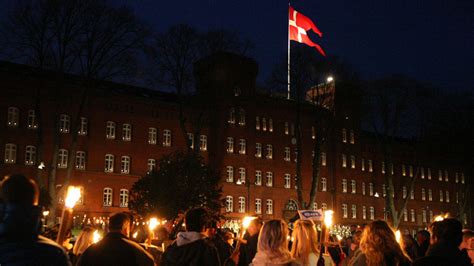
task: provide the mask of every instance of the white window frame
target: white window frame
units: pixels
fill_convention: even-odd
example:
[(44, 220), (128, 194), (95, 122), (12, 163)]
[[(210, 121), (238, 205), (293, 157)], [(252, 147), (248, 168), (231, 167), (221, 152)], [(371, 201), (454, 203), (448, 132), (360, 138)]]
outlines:
[(447, 189), (445, 192), (445, 202), (448, 203), (450, 202), (450, 197), (449, 192)]
[(241, 196), (239, 196), (238, 199), (238, 212), (241, 213), (245, 213), (246, 211), (246, 201), (245, 197)]
[(227, 153), (233, 153), (234, 151), (234, 138), (232, 137), (227, 137), (227, 147), (226, 149)]
[(432, 193), (432, 189), (428, 189), (428, 200), (431, 201), (433, 200)]
[(408, 212), (406, 208), (403, 210), (403, 221), (406, 222), (408, 221)]
[(200, 151), (207, 151), (207, 136), (205, 135), (200, 135)]
[(351, 129), (350, 132), (350, 139), (349, 137), (350, 141), (350, 144), (355, 144), (354, 130)]
[(321, 179), (321, 191), (326, 192), (327, 190), (327, 178), (323, 177)]
[(265, 117), (262, 117), (262, 121), (261, 119), (262, 123), (262, 131), (267, 131), (267, 125), (266, 121), (267, 121)]
[(107, 173), (113, 173), (114, 171), (114, 155), (112, 154), (106, 154), (105, 157), (105, 162), (104, 171)]
[(258, 116), (256, 116), (255, 121), (256, 121), (255, 128), (258, 132), (259, 131), (261, 127), (260, 126), (260, 117)]
[(351, 192), (352, 194), (356, 194), (357, 193), (357, 189), (356, 180), (352, 179), (351, 182)]
[(132, 125), (127, 123), (124, 123), (122, 127), (122, 140), (125, 141), (131, 141), (132, 139)]
[(58, 156), (57, 167), (60, 168), (67, 168), (68, 164), (68, 150), (64, 149), (59, 149), (58, 152)]
[(241, 108), (239, 111), (239, 125), (241, 126), (245, 126), (246, 122), (246, 119), (245, 110)]
[(271, 144), (267, 144), (266, 147), (266, 159), (273, 159), (273, 145)]
[(262, 200), (260, 198), (256, 198), (255, 201), (255, 213), (257, 214), (261, 214), (262, 212)]
[(255, 185), (257, 186), (261, 186), (262, 184), (262, 171), (260, 170), (256, 170), (255, 173)]
[(18, 127), (19, 125), (19, 118), (20, 114), (19, 112), (19, 108), (11, 106), (12, 107), (8, 107), (8, 111), (7, 124), (8, 127)]
[(345, 154), (342, 154), (341, 159), (342, 159), (341, 163), (342, 161), (342, 167), (345, 168), (347, 167), (347, 158)]
[(268, 124), (268, 130), (269, 132), (273, 132), (273, 120), (270, 118), (269, 117)]
[(371, 159), (369, 159), (368, 162), (368, 172), (373, 172), (373, 163)]
[(59, 129), (60, 133), (64, 133), (65, 134), (70, 132), (70, 116), (66, 114), (60, 114), (59, 123)]
[(370, 206), (369, 209), (369, 218), (370, 220), (374, 220), (375, 218), (375, 208), (372, 206)]
[(79, 170), (85, 170), (86, 168), (86, 152), (84, 151), (76, 151), (75, 166), (76, 169)]
[(267, 199), (266, 202), (266, 214), (271, 215), (273, 214), (273, 200), (271, 199)]
[(273, 172), (269, 171), (267, 171), (266, 174), (266, 179), (265, 181), (266, 187), (273, 187)]
[(363, 171), (364, 173), (365, 169), (365, 160), (363, 157), (361, 160), (361, 171)]
[(350, 156), (351, 164), (351, 169), (355, 169), (356, 167), (356, 160), (354, 155), (352, 155)]
[(355, 204), (352, 204), (351, 207), (351, 215), (352, 219), (357, 219), (357, 208)]
[(347, 143), (347, 131), (344, 127), (342, 130), (342, 143)]
[(321, 152), (321, 166), (326, 166), (327, 164), (327, 157), (325, 152)]
[(367, 212), (365, 204), (363, 207), (362, 205), (362, 219), (365, 220), (367, 219)]
[(288, 162), (291, 161), (291, 148), (289, 147), (285, 147), (284, 150), (284, 161)]
[(284, 176), (284, 188), (291, 188), (291, 175), (289, 173), (285, 173)]
[(284, 124), (284, 133), (285, 135), (289, 135), (289, 124), (290, 123), (286, 122)]
[(103, 207), (111, 207), (113, 204), (113, 189), (109, 187), (107, 187), (103, 189)]
[(232, 166), (226, 166), (226, 182), (231, 183), (235, 182), (234, 181), (234, 167)]
[(343, 216), (342, 218), (348, 218), (348, 208), (347, 204), (343, 203), (342, 206), (342, 215), (343, 213), (342, 217)]
[(109, 139), (115, 139), (116, 137), (116, 123), (112, 121), (107, 121), (106, 124), (106, 138)]
[(27, 128), (30, 129), (37, 129), (38, 127), (38, 125), (36, 117), (36, 113), (34, 109), (29, 109), (31, 110), (28, 110), (27, 124)]
[(148, 130), (148, 144), (155, 145), (157, 144), (158, 140), (158, 132), (157, 128), (153, 127), (149, 127)]
[(25, 165), (35, 165), (36, 161), (36, 147), (31, 145), (27, 145), (25, 148)]
[(228, 123), (232, 125), (234, 125), (236, 120), (235, 115), (235, 108), (230, 108), (229, 110)]
[(422, 201), (425, 201), (426, 199), (426, 193), (425, 188), (421, 188), (421, 197)]
[(369, 182), (369, 196), (374, 196), (374, 186), (372, 182)]
[(444, 202), (444, 196), (443, 198), (444, 194), (443, 196), (443, 190), (439, 190), (439, 200), (440, 202)]
[(362, 182), (361, 185), (362, 195), (366, 195), (366, 186), (365, 182)]
[(239, 170), (239, 177), (237, 181), (237, 184), (245, 184), (246, 182), (246, 169), (244, 167), (240, 167)]
[(148, 172), (151, 172), (156, 169), (156, 159), (152, 158), (148, 158), (150, 159), (147, 159), (147, 166)]
[(228, 213), (232, 213), (233, 211), (233, 197), (229, 195), (227, 195), (225, 199), (225, 212)]
[(342, 191), (343, 193), (347, 193), (347, 179), (342, 179)]
[(246, 153), (246, 140), (244, 139), (239, 139), (239, 154), (245, 155)]
[(416, 222), (416, 214), (414, 209), (410, 209), (410, 222)]
[(88, 133), (88, 119), (85, 117), (80, 117), (78, 135), (82, 136), (86, 136)]
[(129, 191), (126, 189), (120, 189), (119, 200), (119, 207), (126, 208), (128, 207), (129, 195)]
[(167, 129), (164, 129), (163, 132), (163, 141), (162, 143), (163, 147), (171, 147), (172, 143), (172, 134), (171, 130)]
[(256, 143), (256, 150), (255, 157), (257, 158), (261, 158), (262, 156), (262, 144), (260, 143)]
[(129, 174), (130, 172), (131, 164), (131, 160), (130, 156), (121, 156), (121, 174)]

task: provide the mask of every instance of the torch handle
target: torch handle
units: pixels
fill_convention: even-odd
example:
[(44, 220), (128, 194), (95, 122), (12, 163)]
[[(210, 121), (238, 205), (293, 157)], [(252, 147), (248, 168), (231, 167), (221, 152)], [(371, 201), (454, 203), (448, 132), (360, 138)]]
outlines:
[(64, 207), (63, 209), (60, 226), (56, 241), (58, 244), (62, 246), (64, 241), (65, 241), (65, 238), (67, 230), (69, 229), (72, 221), (72, 217), (73, 209)]

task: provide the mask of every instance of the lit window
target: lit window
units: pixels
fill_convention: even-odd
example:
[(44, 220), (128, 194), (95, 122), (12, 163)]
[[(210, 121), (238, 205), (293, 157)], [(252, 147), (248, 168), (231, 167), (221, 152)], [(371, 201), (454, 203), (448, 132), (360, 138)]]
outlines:
[(415, 210), (413, 209), (411, 209), (410, 212), (411, 222), (415, 222), (416, 220)]
[(384, 174), (386, 173), (385, 164), (385, 163), (383, 160), (381, 163), (381, 173)]
[(231, 196), (226, 196), (225, 204), (226, 208), (226, 212), (228, 213), (233, 212), (233, 197)]
[(401, 165), (402, 176), (406, 176), (406, 168), (404, 164)]
[(203, 151), (207, 151), (207, 136), (205, 135), (200, 135), (200, 150)]
[(456, 203), (459, 203), (459, 192), (456, 192), (455, 196), (456, 200)]
[(369, 159), (368, 162), (368, 170), (369, 172), (373, 172), (373, 165), (372, 160)]
[(405, 199), (407, 196), (407, 190), (406, 186), (403, 186), (402, 190), (403, 192), (402, 191), (403, 195), (403, 199)]
[(246, 182), (246, 169), (242, 167), (240, 167), (239, 170), (239, 179), (237, 180), (237, 184), (245, 184)]
[(226, 182), (233, 183), (234, 177), (234, 167), (232, 166), (227, 166), (226, 169)]
[(103, 206), (108, 207), (108, 206), (112, 206), (112, 198), (113, 192), (112, 188), (104, 188), (103, 191)]
[(80, 123), (78, 133), (78, 135), (84, 136), (87, 135), (88, 131), (88, 119), (85, 117), (80, 117)]
[[(382, 184), (382, 196), (385, 197), (386, 197), (387, 193), (386, 189), (386, 185), (384, 184)], [(406, 197), (405, 195), (404, 198)], [(405, 192), (406, 194), (406, 191)]]
[(366, 206), (362, 206), (362, 219), (366, 220), (367, 218)]
[(464, 184), (465, 182), (465, 180), (464, 173), (461, 173), (461, 183)]
[(445, 170), (444, 172), (445, 176), (444, 174), (445, 182), (449, 182), (449, 175), (448, 170)]
[(8, 110), (8, 115), (7, 126), (12, 127), (18, 127), (19, 123), (19, 109), (16, 107), (9, 107)]
[(256, 170), (255, 173), (255, 185), (260, 186), (262, 185), (262, 172), (260, 170)]
[(187, 133), (188, 135), (188, 144), (190, 149), (194, 149), (194, 134), (192, 133)]
[(322, 166), (326, 166), (327, 164), (327, 159), (326, 154), (327, 153), (323, 152), (321, 154), (321, 164)]
[(423, 209), (422, 212), (422, 221), (423, 223), (427, 223), (427, 214), (425, 209)]
[(459, 181), (459, 176), (458, 172), (455, 172), (455, 183), (458, 183)]
[(271, 144), (267, 144), (266, 147), (266, 159), (272, 159), (273, 157), (273, 148)]
[(171, 130), (166, 129), (164, 130), (163, 131), (163, 141), (162, 143), (164, 147), (171, 147), (172, 139)]
[(350, 155), (352, 156), (350, 156), (351, 164), (351, 168), (354, 169), (355, 169), (355, 164), (356, 166), (355, 160), (355, 156)]
[(266, 201), (266, 214), (270, 214), (269, 215), (273, 214), (273, 200), (269, 199), (268, 199)]
[(430, 189), (428, 189), (428, 200), (431, 201), (432, 201), (432, 190)]
[(363, 157), (361, 160), (361, 171), (365, 171), (365, 160)]
[(412, 190), (414, 189), (410, 190), (410, 199), (412, 199), (413, 200), (415, 196), (414, 195), (414, 190)]
[(106, 154), (105, 157), (105, 172), (109, 172), (110, 173), (114, 171), (114, 155), (110, 154)]
[(344, 127), (342, 130), (342, 141), (343, 143), (347, 143), (347, 131)]
[(315, 128), (313, 125), (311, 128), (311, 135), (312, 139), (316, 139), (316, 133)]
[(38, 127), (38, 123), (37, 122), (35, 110), (29, 109), (31, 110), (28, 110), (27, 127), (29, 129), (36, 129)]
[(347, 159), (345, 154), (342, 154), (342, 167), (345, 168), (347, 167)]
[(327, 210), (327, 204), (323, 202), (321, 205), (321, 209), (324, 211), (325, 210)]
[(321, 179), (321, 191), (327, 191), (327, 179), (323, 177)]
[(84, 203), (84, 189), (81, 185), (79, 188), (78, 186), (80, 193), (80, 197), (78, 201), (77, 200), (77, 204), (79, 204), (83, 205)]
[(130, 157), (128, 156), (122, 156), (121, 159), (121, 172), (122, 174), (126, 174), (130, 173)]
[(132, 126), (129, 124), (123, 124), (122, 140), (127, 141), (131, 141), (132, 135)]
[(409, 176), (412, 177), (413, 177), (413, 166), (411, 165), (408, 166), (409, 170)]
[(272, 187), (273, 185), (273, 172), (266, 172), (266, 186), (268, 187)]
[(262, 203), (261, 199), (257, 198), (255, 200), (255, 213), (257, 214), (261, 214), (261, 211)]
[(424, 202), (426, 199), (426, 195), (425, 188), (422, 188), (421, 191), (421, 197)]
[(268, 130), (269, 132), (273, 132), (273, 120), (270, 118), (268, 121)]
[(129, 191), (126, 189), (121, 189), (120, 192), (120, 196), (119, 201), (120, 207), (126, 208), (127, 206), (128, 208)]
[(256, 150), (255, 157), (260, 158), (262, 157), (262, 147), (261, 143), (256, 143)]
[(291, 160), (291, 154), (290, 147), (285, 147), (284, 156), (284, 160), (288, 162)]
[(428, 180), (431, 180), (431, 176), (432, 178), (431, 174), (431, 170), (432, 169), (428, 168), (427, 171)]
[(227, 147), (226, 149), (227, 153), (233, 153), (234, 151), (234, 141), (233, 137), (227, 137)]
[(374, 186), (373, 188), (373, 183), (369, 183), (369, 196), (374, 196), (374, 188), (373, 190)]
[(408, 221), (408, 212), (406, 208), (403, 210), (403, 221), (406, 222)]
[(289, 135), (289, 123), (287, 122), (285, 122), (284, 127), (284, 133), (285, 135)]
[(318, 204), (315, 202), (313, 202), (313, 205), (311, 209), (313, 210), (317, 210), (318, 208)]
[(229, 112), (228, 123), (231, 124), (235, 124), (235, 108), (230, 108)]
[(439, 201), (442, 202), (444, 201), (443, 196), (443, 192), (441, 189), (439, 192)]
[(25, 149), (25, 165), (34, 165), (36, 161), (36, 148), (35, 146), (28, 145)]
[(259, 131), (260, 129), (260, 120), (259, 116), (256, 116), (256, 120), (255, 118), (256, 124), (256, 130)]
[(267, 131), (267, 127), (266, 118), (264, 117), (262, 117), (262, 129), (263, 131)]
[(240, 139), (239, 142), (239, 154), (246, 154), (246, 140), (244, 139)]
[(362, 195), (366, 195), (366, 187), (365, 182), (362, 182), (361, 187), (362, 191)]
[(84, 151), (77, 151), (76, 153), (76, 157), (75, 168), (79, 170), (85, 170), (86, 164), (86, 152)]
[(68, 151), (65, 149), (59, 149), (58, 154), (58, 160), (57, 164), (58, 168), (67, 168), (68, 162)]
[(157, 144), (157, 129), (153, 127), (150, 127), (148, 130), (148, 143), (151, 144)]
[(352, 194), (356, 194), (356, 180), (351, 180), (351, 192)]
[(425, 174), (424, 167), (421, 167), (420, 170), (421, 175), (421, 179), (425, 179)]
[(147, 166), (148, 172), (151, 172), (155, 170), (156, 168), (156, 160), (152, 158), (149, 158), (147, 161)]
[(61, 114), (60, 117), (59, 127), (59, 131), (62, 133), (69, 133), (70, 129), (70, 119), (69, 115), (63, 114)]
[(351, 209), (352, 219), (356, 219), (357, 217), (357, 208), (355, 204), (352, 204)]
[(443, 172), (444, 171), (440, 170), (438, 172), (438, 180), (441, 181), (443, 180)]
[(348, 218), (348, 213), (347, 204), (342, 204), (343, 219), (344, 218)]
[(449, 191), (446, 190), (445, 193), (445, 198), (447, 203), (451, 202), (450, 201)]
[(369, 212), (370, 220), (374, 220), (375, 218), (375, 211), (374, 207), (370, 206), (369, 208)]
[(241, 126), (245, 126), (246, 122), (246, 118), (245, 111), (244, 109), (240, 109), (239, 114), (239, 125)]
[(107, 121), (106, 124), (106, 138), (109, 139), (115, 139), (115, 122), (111, 121)]
[(343, 193), (347, 193), (347, 179), (342, 179), (342, 191)]
[(239, 213), (245, 213), (245, 197), (241, 197), (243, 196), (239, 197), (238, 202), (239, 205), (238, 210)]
[(351, 128), (350, 133), (350, 142), (351, 144), (355, 144), (355, 141), (354, 132)]
[(431, 209), (429, 212), (429, 221), (430, 223), (433, 222), (433, 212)]
[(284, 188), (291, 188), (291, 175), (287, 173), (284, 176)]

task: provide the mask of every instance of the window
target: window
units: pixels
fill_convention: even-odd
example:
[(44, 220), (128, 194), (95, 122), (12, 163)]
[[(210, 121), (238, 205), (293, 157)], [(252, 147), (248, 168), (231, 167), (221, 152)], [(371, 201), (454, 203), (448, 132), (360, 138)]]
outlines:
[(285, 122), (284, 127), (284, 133), (285, 135), (289, 135), (289, 123), (287, 122)]
[(351, 155), (350, 157), (351, 163), (351, 168), (354, 169), (355, 169), (355, 156)]
[(414, 191), (412, 188), (410, 191), (410, 199), (412, 199), (413, 200), (415, 196), (414, 195)]
[(456, 200), (456, 203), (459, 203), (459, 192), (456, 192), (455, 196)]
[(342, 204), (343, 219), (344, 218), (348, 218), (348, 209), (347, 204)]
[(291, 188), (291, 175), (287, 173), (284, 176), (284, 188)]
[(273, 172), (266, 172), (266, 186), (268, 187), (272, 187), (273, 185)]
[(367, 218), (366, 206), (362, 206), (362, 219), (366, 220)]
[(28, 145), (25, 149), (25, 165), (34, 165), (36, 161), (36, 148), (35, 146)]
[(441, 189), (439, 192), (439, 201), (442, 202), (444, 201), (443, 196), (443, 192)]
[[(387, 193), (386, 189), (386, 185), (384, 184), (382, 184), (382, 196), (385, 197), (386, 197)], [(406, 197), (405, 195), (404, 198)]]
[(246, 140), (244, 139), (240, 139), (239, 142), (239, 154), (244, 154), (242, 155), (246, 154)]
[(427, 213), (425, 209), (423, 209), (422, 212), (422, 221), (423, 223), (427, 223)]
[(106, 124), (106, 138), (109, 139), (115, 139), (115, 122), (111, 121), (107, 121)]
[(154, 171), (156, 168), (156, 160), (152, 158), (149, 158), (147, 161), (147, 166), (148, 172)]
[(28, 110), (27, 127), (29, 129), (36, 129), (38, 127), (38, 123), (37, 123), (35, 110), (29, 109), (31, 110)]
[(255, 213), (257, 214), (261, 214), (261, 212), (262, 202), (260, 198), (256, 198), (255, 201)]
[(10, 127), (18, 127), (19, 123), (19, 109), (16, 107), (9, 107), (8, 110), (8, 118), (7, 125)]
[(259, 131), (260, 129), (260, 120), (259, 116), (256, 116), (256, 130)]
[(261, 143), (256, 143), (256, 150), (255, 157), (260, 158), (262, 157), (262, 147)]
[(273, 200), (269, 199), (268, 199), (266, 201), (266, 214), (270, 214), (269, 215), (273, 214)]
[(327, 153), (323, 152), (321, 154), (321, 164), (322, 166), (326, 166), (327, 164), (327, 159), (326, 154)]
[(352, 219), (356, 219), (357, 217), (357, 208), (355, 204), (352, 204), (351, 209)]
[(226, 208), (225, 206), (225, 211), (228, 213), (233, 212), (233, 197), (231, 196), (226, 196), (225, 204)]
[(323, 202), (321, 205), (321, 209), (324, 211), (325, 210), (327, 210), (327, 204)]
[(207, 151), (207, 136), (205, 135), (200, 135), (200, 150), (203, 151)]
[(227, 166), (226, 169), (226, 182), (233, 183), (234, 177), (234, 167), (232, 166)]
[(374, 196), (373, 183), (369, 183), (369, 196)]
[(342, 130), (342, 141), (343, 143), (347, 143), (347, 131), (344, 127)]
[(433, 222), (433, 212), (431, 209), (429, 212), (429, 221), (432, 222)]
[(245, 208), (246, 210), (245, 205), (246, 207), (245, 201), (245, 197), (241, 197), (243, 196), (239, 197), (238, 202), (238, 212), (241, 213), (245, 213)]
[(408, 221), (408, 213), (406, 207), (403, 211), (403, 221), (406, 222)]
[(421, 179), (425, 179), (425, 174), (424, 167), (420, 167), (420, 169)]
[(59, 149), (58, 154), (58, 160), (57, 164), (58, 168), (67, 168), (68, 162), (68, 151), (65, 149)]
[(323, 177), (321, 179), (321, 191), (325, 192), (326, 190), (327, 192), (327, 179)]
[(69, 115), (63, 114), (60, 115), (59, 127), (59, 131), (62, 133), (69, 133), (70, 129), (70, 119)]
[(394, 175), (394, 167), (393, 163), (389, 163), (390, 174), (393, 175)]
[(464, 173), (461, 173), (461, 183), (464, 184), (465, 182), (465, 180)]
[(241, 126), (245, 126), (246, 122), (245, 110), (244, 109), (240, 109), (239, 114), (239, 125)]
[(104, 188), (103, 191), (103, 206), (105, 207), (112, 206), (112, 200), (113, 192), (112, 188)]
[(78, 133), (78, 135), (84, 136), (87, 135), (88, 131), (88, 119), (85, 117), (80, 117), (80, 123)]
[(440, 170), (438, 172), (438, 179), (439, 181), (443, 181), (443, 172), (444, 171)]
[(110, 173), (114, 171), (114, 155), (110, 154), (106, 154), (105, 157), (105, 172), (109, 172)]
[(445, 170), (444, 172), (445, 176), (444, 174), (445, 182), (449, 182), (449, 175), (448, 170)]
[(372, 160), (369, 159), (368, 162), (368, 170), (369, 172), (373, 172), (373, 165)]
[(458, 183), (459, 181), (459, 176), (458, 172), (455, 172), (455, 183)]
[(267, 131), (267, 127), (266, 118), (264, 117), (262, 117), (262, 129), (263, 131)]
[(313, 210), (317, 210), (318, 209), (318, 205), (317, 202), (313, 202), (313, 205), (311, 209)]
[(311, 137), (312, 139), (316, 139), (316, 133), (315, 128), (313, 125), (311, 128)]
[(260, 186), (262, 185), (262, 172), (260, 170), (256, 170), (255, 173), (255, 185)]
[(120, 207), (126, 208), (127, 206), (128, 208), (129, 191), (126, 189), (120, 189), (120, 194), (119, 201)]
[(230, 108), (229, 110), (228, 123), (231, 124), (235, 124), (236, 119), (235, 116), (235, 108)]
[(430, 189), (428, 189), (428, 200), (431, 201), (432, 201), (432, 190)]
[(375, 211), (374, 207), (370, 206), (369, 209), (369, 214), (370, 220), (374, 220), (375, 218)]
[(421, 188), (421, 197), (424, 202), (426, 199), (426, 197), (425, 188)]
[(342, 179), (342, 191), (343, 193), (347, 193), (347, 179)]
[(132, 133), (132, 126), (129, 124), (123, 124), (122, 140), (127, 141), (131, 141)]
[(269, 132), (273, 132), (273, 120), (270, 118), (268, 121), (268, 128)]
[(345, 154), (342, 154), (342, 167), (345, 168), (347, 167), (347, 159)]
[(381, 163), (381, 173), (384, 174), (386, 173), (385, 164), (385, 163), (383, 160)]
[(226, 149), (227, 153), (233, 153), (234, 151), (234, 141), (233, 137), (227, 137), (227, 147)]
[(362, 191), (362, 195), (366, 195), (366, 189), (365, 182), (362, 182), (361, 187)]
[[(148, 142), (149, 144), (153, 144), (153, 145), (157, 144), (157, 129), (153, 127), (150, 127), (148, 130)], [(189, 137), (189, 132), (188, 135)], [(191, 135), (192, 137), (192, 134)]]
[(402, 176), (406, 176), (406, 168), (404, 164), (402, 164), (401, 167)]
[(449, 191), (446, 190), (445, 193), (445, 199), (448, 204), (450, 201)]
[(413, 209), (411, 209), (410, 212), (410, 218), (411, 222), (415, 222), (416, 220), (415, 210)]
[(428, 180), (431, 180), (431, 170), (429, 167), (427, 170), (427, 174)]
[(245, 184), (246, 182), (246, 169), (242, 167), (240, 167), (239, 170), (239, 179), (237, 180), (237, 184)]
[(354, 132), (351, 128), (350, 133), (350, 144), (355, 144), (355, 141)]
[(352, 194), (356, 194), (356, 180), (351, 180), (351, 192)]
[(365, 171), (365, 160), (363, 157), (361, 160), (361, 171)]
[(121, 172), (122, 174), (126, 174), (130, 173), (130, 157), (128, 156), (122, 156), (121, 159)]
[(84, 151), (77, 151), (76, 154), (75, 168), (79, 170), (85, 170), (86, 166), (86, 152)]
[(285, 147), (284, 154), (284, 161), (285, 161), (289, 162), (291, 159), (291, 152), (290, 147)]
[(273, 157), (273, 148), (271, 144), (267, 144), (266, 147), (266, 159), (272, 159)]
[(413, 166), (411, 165), (408, 166), (409, 170), (409, 176), (412, 177), (413, 177)]
[(164, 147), (171, 147), (172, 140), (172, 136), (171, 131), (172, 130), (167, 129), (163, 130), (163, 141), (162, 143)]
[(402, 190), (403, 196), (403, 198), (404, 200), (407, 196), (407, 190), (406, 186), (403, 186)]

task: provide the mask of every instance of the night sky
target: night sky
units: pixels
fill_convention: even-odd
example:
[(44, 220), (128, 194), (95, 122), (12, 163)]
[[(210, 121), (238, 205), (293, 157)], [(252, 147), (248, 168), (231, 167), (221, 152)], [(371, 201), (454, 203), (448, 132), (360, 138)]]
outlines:
[[(314, 41), (322, 46), (328, 55), (338, 55), (348, 62), (365, 78), (376, 78), (396, 73), (404, 74), (446, 89), (465, 90), (474, 88), (474, 4), (473, 0), (378, 0), (366, 1), (340, 0), (310, 1), (294, 0), (291, 5), (298, 11), (311, 18), (323, 33), (322, 40), (312, 35)], [(250, 55), (256, 59), (260, 66), (259, 82), (263, 82), (269, 74), (274, 63), (278, 62), (286, 54), (287, 44), (287, 1), (267, 0), (188, 0), (157, 1), (153, 0), (120, 0), (134, 8), (137, 14), (159, 31), (163, 31), (172, 25), (185, 22), (202, 30), (213, 28), (225, 28), (237, 31), (252, 41), (256, 45)]]

